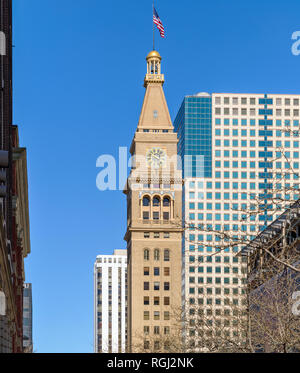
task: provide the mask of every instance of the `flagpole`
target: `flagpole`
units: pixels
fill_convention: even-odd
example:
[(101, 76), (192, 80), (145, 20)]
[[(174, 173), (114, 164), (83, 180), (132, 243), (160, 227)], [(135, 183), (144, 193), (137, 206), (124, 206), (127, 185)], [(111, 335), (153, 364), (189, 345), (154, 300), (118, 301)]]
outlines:
[(155, 50), (155, 31), (153, 19), (154, 11), (154, 0), (153, 1), (153, 10), (152, 14), (153, 12), (152, 16), (153, 30), (153, 50)]

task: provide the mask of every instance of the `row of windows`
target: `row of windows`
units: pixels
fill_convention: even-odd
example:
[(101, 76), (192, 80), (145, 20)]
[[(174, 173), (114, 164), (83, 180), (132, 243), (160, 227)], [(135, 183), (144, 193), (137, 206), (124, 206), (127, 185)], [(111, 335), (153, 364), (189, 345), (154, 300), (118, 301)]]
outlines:
[[(223, 257), (223, 262), (226, 263), (230, 263), (230, 256), (205, 256), (198, 256), (198, 262), (202, 263), (207, 262), (207, 263), (211, 263), (214, 261), (217, 263), (221, 263)], [(238, 258), (234, 257), (232, 257), (232, 261), (233, 263), (237, 263), (238, 262)], [(195, 262), (195, 258), (194, 256), (190, 256), (190, 262)], [(246, 257), (242, 257), (242, 262), (247, 262), (247, 258)]]
[[(196, 269), (198, 273), (205, 273), (203, 272), (211, 273), (215, 272), (216, 273), (223, 273), (221, 272), (228, 273), (234, 273), (238, 274), (240, 269), (239, 267), (230, 267), (226, 266), (224, 267), (218, 266), (214, 267), (208, 266), (204, 267), (202, 266), (196, 267), (190, 266), (189, 268), (189, 272), (194, 274)], [(194, 282), (195, 280), (195, 278), (194, 277), (190, 277), (190, 282)]]
[[(165, 335), (169, 335), (170, 333), (170, 327), (168, 326), (166, 326), (162, 328), (164, 336)], [(153, 329), (153, 334), (160, 334), (160, 326), (154, 326)], [(144, 326), (144, 333), (145, 335), (149, 335), (150, 333), (150, 326)]]
[[(161, 236), (161, 232), (144, 232), (144, 238), (151, 238), (151, 236), (154, 238), (160, 238)], [(164, 239), (169, 238), (170, 238), (170, 233), (168, 232), (163, 232), (162, 234)]]
[[(294, 171), (289, 171), (291, 172), (280, 173), (278, 172), (274, 175), (273, 176), (277, 178), (275, 179), (281, 179), (290, 180), (292, 177), (294, 180), (298, 180), (299, 179), (299, 175), (298, 173), (294, 173)], [(250, 172), (249, 174), (249, 178), (251, 179), (255, 179), (257, 177), (256, 176), (255, 172)], [(241, 178), (243, 179), (247, 179), (248, 172), (241, 172)], [(219, 171), (215, 171), (215, 178), (221, 178), (221, 172)], [(230, 178), (230, 174), (228, 171), (224, 171), (224, 178)], [(266, 162), (259, 162), (259, 167), (261, 168), (265, 167), (262, 164)], [(234, 171), (232, 175), (238, 175)], [(234, 176), (234, 178), (238, 178), (238, 176)], [(201, 198), (200, 195), (199, 198)]]
[[(255, 168), (259, 166), (259, 162), (251, 161), (249, 162), (245, 161), (237, 162), (239, 161), (234, 161), (230, 162), (225, 160), (222, 163), (220, 160), (216, 160), (215, 163), (215, 168), (222, 168), (220, 167), (229, 168), (240, 168), (238, 167), (245, 168), (249, 167), (251, 168)], [(293, 168), (295, 169), (299, 169), (299, 162), (293, 162), (290, 161), (286, 162), (273, 162), (273, 168), (275, 167), (276, 169), (281, 168), (289, 169)], [(295, 153), (293, 154), (297, 153), (299, 152), (293, 152)]]
[[(214, 304), (218, 306), (223, 305), (227, 306), (232, 305), (239, 305), (239, 303), (241, 303), (238, 298), (229, 299), (227, 298), (223, 299), (219, 298), (208, 298), (205, 300), (202, 298), (198, 298), (198, 305), (204, 305), (206, 302), (206, 305), (212, 305)], [(190, 302), (189, 300), (190, 305), (196, 304), (196, 302), (195, 298), (190, 298)], [(207, 310), (207, 315), (211, 315), (212, 314), (212, 310)], [(193, 315), (193, 312), (191, 311), (192, 313), (189, 314)], [(220, 315), (219, 311), (218, 314), (219, 315)]]
[[(275, 133), (276, 137), (280, 137), (284, 134), (285, 137), (291, 137), (292, 134), (294, 137), (299, 137), (299, 131), (295, 131), (292, 133), (290, 131), (284, 130), (278, 130), (274, 131), (268, 131), (268, 135), (261, 133), (265, 131), (260, 131), (259, 130), (258, 135), (264, 137), (272, 137)], [(255, 137), (257, 133), (256, 130), (251, 130), (247, 131), (246, 129), (242, 129), (240, 132), (241, 136), (245, 137), (249, 135), (251, 137)], [(232, 131), (228, 129), (224, 129), (223, 132), (224, 136), (230, 136), (230, 132), (232, 132), (232, 137), (233, 136), (238, 136), (239, 134), (239, 130), (237, 129), (232, 129)], [(217, 136), (221, 136), (221, 129), (215, 129), (215, 135)], [(247, 146), (247, 144), (246, 140), (242, 140), (241, 143), (242, 146)], [(259, 142), (259, 146), (264, 146), (260, 140)], [(235, 142), (233, 143), (238, 144), (238, 140), (234, 140)], [(273, 146), (271, 141), (268, 145), (269, 146)], [(251, 143), (249, 144), (253, 144), (253, 142)]]
[(239, 103), (239, 102), (243, 105), (249, 104), (252, 105), (256, 105), (257, 101), (258, 100), (254, 97), (252, 98), (242, 97), (215, 97), (215, 104), (220, 105), (222, 101), (224, 105), (229, 105), (230, 103), (230, 102), (234, 105), (238, 105)]
[[(198, 287), (197, 289), (198, 294), (202, 294), (213, 295), (213, 294), (218, 295), (232, 295), (236, 296), (240, 294), (244, 294), (245, 293), (243, 288), (241, 289), (236, 288), (236, 287), (231, 289), (231, 288), (224, 287), (226, 288), (216, 287), (208, 287), (202, 288), (204, 287)], [(189, 298), (189, 302), (191, 303), (195, 303), (195, 298)], [(202, 298), (204, 297), (200, 298), (198, 299), (204, 299)]]
[[(198, 284), (214, 284), (212, 283), (218, 284), (222, 284), (222, 283), (226, 285), (233, 284), (239, 284), (239, 280), (240, 281), (238, 278), (220, 277), (214, 277), (216, 278), (210, 277), (205, 277), (207, 278), (202, 277), (198, 277)], [(194, 294), (195, 292), (195, 288), (190, 288), (189, 291), (190, 294)], [(242, 283), (246, 283), (246, 279), (241, 279)]]
[[(271, 109), (261, 109), (249, 108), (251, 109), (243, 108), (234, 108), (224, 107), (223, 110), (219, 107), (215, 107), (215, 115), (232, 115), (236, 116), (240, 115), (244, 116), (251, 115), (249, 116), (264, 115), (273, 115), (273, 110)], [(299, 117), (299, 109), (277, 109), (275, 110), (276, 116), (284, 116), (288, 117), (292, 116)]]
[[(153, 275), (155, 276), (159, 276), (160, 274), (160, 267), (154, 267), (153, 270)], [(170, 268), (168, 267), (164, 267), (163, 270), (163, 275), (165, 276), (169, 276), (170, 274)], [(150, 274), (150, 267), (144, 267), (144, 276), (149, 276)]]
[[(221, 249), (223, 253), (228, 253), (231, 251), (235, 253), (237, 253), (240, 249), (236, 246), (229, 247), (223, 248), (218, 247), (206, 246), (205, 247), (200, 245), (199, 247), (198, 245), (198, 252), (202, 252), (206, 251), (207, 253), (211, 253), (215, 251), (216, 253), (220, 253)], [(211, 239), (208, 239), (207, 242), (212, 242), (214, 241), (212, 237)], [(250, 239), (254, 239), (256, 237), (254, 236), (250, 236)], [(220, 242), (220, 240), (215, 239), (216, 242)], [(189, 250), (192, 251), (194, 250)], [(202, 242), (204, 242), (203, 240)]]
[(171, 185), (172, 186), (175, 184), (163, 183), (155, 183), (151, 184), (149, 181), (149, 183), (141, 184), (135, 184), (144, 189), (160, 189), (167, 190), (171, 189)]
[[(161, 214), (157, 211), (153, 211), (155, 212), (152, 212), (152, 219), (155, 220), (159, 220), (160, 218), (160, 216), (162, 216), (163, 220), (169, 220), (170, 215), (169, 212), (164, 212)], [(150, 218), (150, 212), (148, 211), (143, 211), (143, 220), (149, 220)]]
[[(223, 150), (223, 153), (225, 157), (229, 157), (231, 153), (232, 157), (238, 157), (240, 153), (240, 157), (247, 157), (248, 152), (246, 151), (248, 150), (235, 150), (229, 153), (229, 151)], [(238, 140), (223, 140), (223, 143), (225, 147), (229, 147), (231, 146), (236, 147), (240, 146)], [(264, 143), (259, 143), (259, 146), (267, 148), (268, 146), (272, 148), (273, 148), (273, 142), (269, 142), (268, 144)], [(257, 152), (258, 156), (259, 157), (265, 157), (265, 153), (266, 151), (261, 150)], [(215, 146), (218, 147), (222, 147), (221, 140), (217, 139), (215, 141)], [(250, 143), (250, 147), (255, 147), (256, 145), (255, 141), (254, 140), (249, 142)], [(299, 148), (299, 141), (293, 142), (295, 148)], [(202, 160), (201, 158), (195, 161), (199, 164), (201, 164)], [(244, 144), (242, 140), (242, 147), (247, 147), (246, 140)], [(278, 142), (278, 147), (282, 147), (283, 146), (282, 142)], [(270, 151), (270, 155), (266, 155), (267, 157), (271, 157), (274, 155)], [(286, 142), (289, 148), (291, 144), (290, 142)], [(221, 151), (220, 149), (216, 149), (217, 151)], [(282, 153), (280, 150), (280, 155), (281, 157)], [(221, 152), (219, 153), (221, 157)]]
[[(163, 260), (166, 261), (170, 261), (170, 250), (168, 249), (164, 249), (163, 252)], [(160, 260), (160, 254), (161, 256), (160, 249), (154, 249), (153, 254), (154, 260), (156, 261)], [(144, 260), (148, 261), (149, 259), (150, 261), (150, 250), (148, 249), (144, 249)]]
[[(162, 346), (164, 349), (165, 350), (169, 350), (170, 346), (170, 343), (167, 341), (166, 341), (163, 343), (162, 343), (159, 341), (154, 341), (153, 346), (154, 350), (157, 351), (161, 349)], [(144, 349), (146, 350), (150, 349), (150, 341), (146, 340), (144, 342)]]
[[(248, 205), (247, 203), (241, 203), (243, 204), (235, 203), (214, 203), (214, 204), (210, 202), (205, 203), (201, 202), (196, 203), (191, 201), (188, 205), (188, 206), (190, 210), (194, 210), (197, 206), (199, 210), (203, 210), (205, 206), (206, 210), (213, 210), (211, 209), (219, 210), (223, 207), (224, 210), (232, 210), (247, 209)], [(258, 206), (256, 204), (252, 204), (249, 206), (251, 210), (255, 210)], [(230, 188), (228, 184), (228, 188), (224, 188), (226, 189)]]
[[(206, 251), (208, 253), (216, 252), (220, 252), (220, 248), (217, 247), (213, 248), (215, 247), (204, 245), (206, 246), (199, 245), (197, 249), (195, 249), (195, 245), (191, 245), (189, 246), (189, 250), (190, 252), (194, 252), (197, 250), (198, 252), (202, 252)], [(233, 247), (222, 248), (222, 252), (223, 252), (227, 253), (231, 251), (235, 253), (237, 253), (239, 250), (238, 246), (231, 246)], [(210, 241), (213, 241), (212, 238)], [(255, 237), (254, 235), (253, 238)], [(209, 242), (209, 240), (207, 241)]]
[[(225, 129), (222, 131), (225, 137), (226, 136), (230, 136), (230, 132), (232, 133), (232, 136), (238, 136), (239, 134), (239, 132), (241, 136), (247, 136), (248, 133), (251, 136), (256, 136), (256, 130), (249, 130), (249, 132), (245, 129), (240, 130), (240, 132), (239, 131), (238, 129), (232, 129), (231, 132), (229, 129)], [(221, 129), (215, 129), (215, 135), (217, 136), (221, 136), (221, 135)]]
[[(153, 320), (160, 320), (160, 311), (154, 311), (153, 314)], [(163, 320), (170, 320), (170, 312), (168, 311), (164, 311), (163, 314)], [(150, 311), (144, 311), (144, 320), (150, 320)]]
[[(230, 194), (232, 195), (232, 199), (234, 200), (238, 200), (239, 198), (243, 200), (247, 200), (249, 194), (241, 192), (237, 192), (229, 193), (225, 192), (223, 193), (224, 199), (230, 199)], [(222, 193), (220, 192), (214, 192), (216, 193), (209, 192), (205, 193), (201, 192), (198, 193), (198, 198), (201, 200), (203, 200), (205, 195), (206, 193), (206, 200), (207, 199), (213, 199), (213, 195), (216, 200), (221, 200), (222, 198)], [(250, 194), (250, 199), (255, 199), (255, 195), (253, 195), (254, 197), (252, 198)]]
[[(152, 200), (152, 205), (155, 206), (160, 206), (160, 204), (161, 200), (159, 196), (154, 196)], [(143, 197), (143, 206), (148, 207), (146, 206), (150, 206), (150, 198), (148, 196), (144, 196), (146, 197)], [(168, 207), (170, 206), (170, 199), (168, 197), (164, 197), (163, 200), (163, 206)]]
[[(243, 171), (239, 174), (238, 172), (234, 171), (232, 174), (232, 178), (238, 178), (240, 174), (240, 178), (245, 179), (249, 178), (251, 179), (255, 179), (258, 177), (257, 176), (255, 172), (251, 172), (248, 174), (247, 172)], [(189, 185), (189, 189), (195, 189), (196, 185), (195, 181), (191, 181), (188, 185)], [(197, 183), (198, 187), (198, 189), (203, 190), (204, 188), (204, 183), (205, 182), (201, 181)], [(211, 189), (213, 185), (213, 181), (207, 181), (206, 186), (207, 189)], [(191, 192), (190, 191), (189, 196), (191, 199), (195, 197), (195, 192)], [(277, 175), (273, 175), (274, 176), (278, 179), (282, 177), (283, 175), (279, 173), (275, 174)], [(225, 172), (224, 173), (224, 177), (229, 178), (230, 176), (229, 172), (227, 171)], [(294, 179), (298, 179), (299, 178), (299, 174), (295, 173), (293, 173)], [(224, 188), (229, 188), (229, 182), (224, 182)], [(216, 173), (216, 177), (220, 178), (221, 174), (218, 170)], [(200, 194), (198, 194), (198, 198), (204, 197), (203, 192), (200, 192)], [(220, 182), (216, 181), (215, 184), (216, 189), (218, 189), (217, 186), (219, 186)], [(290, 173), (287, 173), (283, 176), (290, 176)], [(272, 177), (272, 172), (270, 174)]]
[[(255, 119), (250, 119), (248, 123), (247, 119), (241, 119), (241, 120), (240, 124), (243, 126), (247, 126), (249, 122), (251, 127), (252, 126), (256, 126), (256, 124), (263, 125), (273, 126), (273, 120), (259, 120), (257, 123)], [(299, 127), (299, 120), (292, 120), (294, 121), (289, 120), (285, 120), (283, 121), (279, 119), (275, 120), (277, 121), (274, 120), (274, 125), (276, 125), (276, 127), (280, 127), (284, 126), (288, 127), (292, 125), (291, 124), (295, 127)], [(239, 120), (237, 119), (233, 119), (231, 120), (227, 118), (223, 118), (223, 123), (225, 126), (229, 126), (231, 124), (235, 126), (239, 125)], [(222, 122), (220, 117), (215, 119), (215, 124), (220, 126)]]
[[(225, 192), (224, 193), (216, 192), (214, 195), (215, 200), (222, 200), (220, 199), (229, 200), (237, 200), (241, 199), (242, 200), (246, 200), (250, 197), (250, 200), (255, 200), (255, 195), (251, 193), (235, 192), (231, 193)], [(288, 191), (287, 189), (287, 185), (285, 185), (287, 194), (283, 197), (282, 194), (276, 194), (276, 198), (279, 199), (281, 198), (285, 198), (285, 200), (289, 200), (293, 197), (294, 201), (295, 200), (299, 198), (298, 194), (293, 194), (295, 195), (291, 196), (292, 191)], [(259, 189), (267, 189), (272, 190), (273, 186), (269, 185), (265, 186), (265, 184), (261, 185), (259, 185)], [(206, 199), (213, 199), (213, 193), (207, 191), (206, 195)], [(199, 197), (198, 198), (202, 200), (204, 199), (204, 193), (199, 193)], [(298, 189), (298, 183), (297, 185), (294, 189)], [(276, 186), (277, 189), (277, 183), (274, 187)], [(280, 188), (278, 186), (279, 190), (280, 192)], [(274, 196), (275, 198), (275, 194), (274, 192)]]
[[(154, 282), (153, 285), (153, 290), (158, 291), (161, 289), (160, 282)], [(170, 289), (170, 283), (168, 282), (164, 282), (163, 285), (162, 290), (167, 291), (171, 290)], [(150, 290), (150, 282), (144, 282), (144, 290)]]
[[(151, 132), (160, 133), (160, 132), (164, 133), (168, 133), (169, 131), (170, 130), (162, 129), (164, 130), (160, 130), (154, 129), (156, 130), (150, 129), (152, 130), (148, 129), (143, 129), (143, 132), (146, 133)], [(139, 131), (138, 129), (137, 131)]]
[[(273, 99), (271, 98), (263, 98), (249, 97), (251, 98), (245, 97), (215, 97), (215, 104), (219, 105), (222, 103), (225, 105), (229, 105), (230, 103), (233, 105), (238, 105), (239, 103), (243, 105), (248, 105), (246, 104), (255, 105), (258, 103), (261, 105), (273, 105)], [(274, 103), (278, 106), (284, 105), (288, 106), (292, 105), (295, 106), (299, 106), (299, 98), (275, 98)]]
[[(153, 297), (152, 304), (155, 305), (160, 305), (161, 302), (160, 297)], [(165, 305), (170, 305), (170, 297), (163, 297), (162, 300), (162, 304)], [(144, 305), (150, 305), (150, 298), (149, 296), (145, 296), (144, 299)]]

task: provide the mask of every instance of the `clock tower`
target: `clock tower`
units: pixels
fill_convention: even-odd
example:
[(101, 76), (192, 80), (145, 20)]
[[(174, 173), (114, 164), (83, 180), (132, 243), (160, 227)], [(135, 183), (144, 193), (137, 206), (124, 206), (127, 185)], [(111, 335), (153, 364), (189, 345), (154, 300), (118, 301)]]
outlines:
[(132, 167), (124, 192), (127, 196), (127, 231), (125, 235), (128, 253), (128, 336), (127, 343), (129, 352), (138, 352), (167, 351), (173, 338), (180, 328), (179, 320), (181, 305), (181, 258), (182, 236), (182, 183), (181, 172), (177, 156), (177, 136), (174, 131), (163, 90), (164, 76), (161, 72), (161, 55), (156, 51), (151, 51), (147, 57), (147, 71), (144, 81), (146, 91), (137, 129), (134, 136), (130, 150), (132, 157)]

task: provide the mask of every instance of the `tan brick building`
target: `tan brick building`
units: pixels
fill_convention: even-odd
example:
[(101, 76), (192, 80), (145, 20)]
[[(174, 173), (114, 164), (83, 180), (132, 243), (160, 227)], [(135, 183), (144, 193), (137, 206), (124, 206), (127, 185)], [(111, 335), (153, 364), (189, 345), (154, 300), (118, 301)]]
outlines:
[(130, 151), (133, 158), (132, 169), (124, 192), (127, 196), (127, 231), (125, 237), (128, 253), (128, 350), (133, 352), (140, 350), (163, 350), (169, 347), (163, 341), (174, 332), (175, 323), (178, 327), (178, 320), (174, 318), (181, 306), (181, 257), (182, 235), (182, 186), (181, 171), (177, 170), (177, 136), (174, 132), (163, 90), (164, 77), (161, 73), (161, 57), (157, 51), (151, 51), (147, 57), (147, 73), (145, 77), (144, 84), (146, 91), (139, 121)]

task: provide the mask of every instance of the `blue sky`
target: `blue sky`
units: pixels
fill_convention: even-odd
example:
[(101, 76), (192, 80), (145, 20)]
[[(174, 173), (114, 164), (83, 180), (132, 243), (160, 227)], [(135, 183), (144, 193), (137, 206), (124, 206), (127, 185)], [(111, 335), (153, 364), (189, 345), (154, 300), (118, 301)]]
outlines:
[[(33, 282), (34, 329), (34, 343), (36, 352), (93, 352), (93, 265), (96, 255), (112, 252), (113, 248), (125, 248), (124, 236), (126, 228), (126, 200), (121, 191), (100, 192), (96, 187), (96, 158), (104, 153), (117, 156), (119, 146), (129, 146), (136, 128), (144, 94), (143, 81), (146, 67), (145, 57), (152, 48), (152, 2), (136, 0), (129, 1), (69, 0), (14, 0), (14, 123), (19, 125), (21, 146), (26, 146), (28, 151), (31, 245), (32, 252), (26, 260), (26, 281)], [(291, 34), (299, 29), (300, 4), (298, 0), (254, 0), (247, 2), (236, 0), (194, 1), (156, 0), (156, 8), (165, 26), (166, 40), (161, 39), (156, 30), (157, 48), (163, 57), (162, 68), (166, 78), (165, 93), (173, 120), (185, 94), (201, 92), (299, 93), (300, 57), (291, 55)]]

